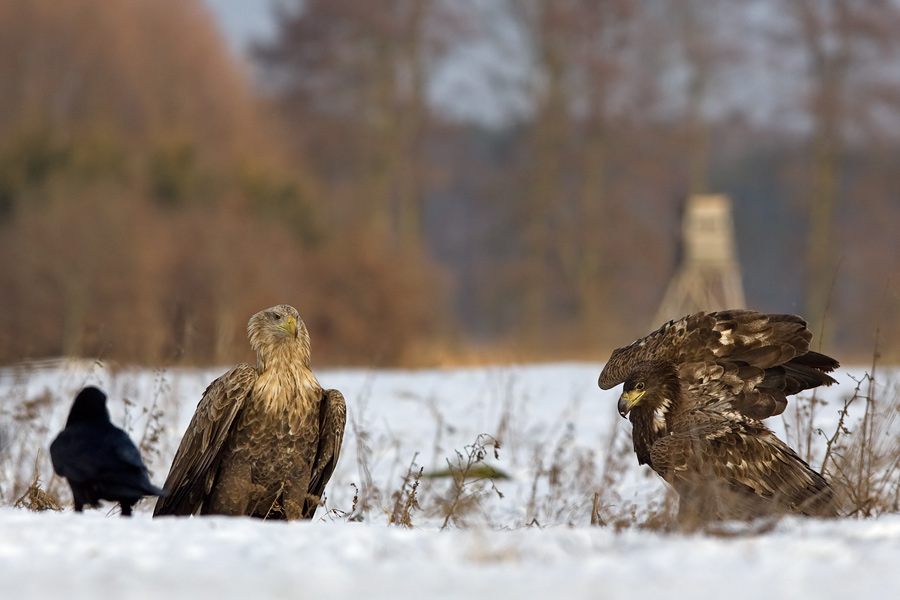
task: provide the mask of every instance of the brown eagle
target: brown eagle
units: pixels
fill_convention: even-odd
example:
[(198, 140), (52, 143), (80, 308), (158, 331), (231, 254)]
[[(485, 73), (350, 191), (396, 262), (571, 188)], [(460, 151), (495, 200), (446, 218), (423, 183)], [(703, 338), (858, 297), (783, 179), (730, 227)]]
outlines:
[(747, 310), (732, 310), (708, 313), (696, 313), (668, 323), (647, 336), (613, 352), (598, 380), (603, 390), (625, 383), (617, 407), (623, 417), (630, 415), (634, 448), (640, 464), (647, 464), (679, 493), (679, 521), (692, 523), (721, 519), (750, 519), (771, 514), (786, 513), (834, 517), (837, 513), (834, 491), (825, 480), (760, 421), (784, 411), (788, 395), (836, 382), (827, 374), (840, 366), (835, 359), (808, 349), (812, 335), (803, 319), (793, 315), (763, 314)]
[(170, 495), (159, 499), (153, 516), (205, 514), (241, 515), (288, 520), (313, 517), (339, 456), (346, 419), (345, 400), (339, 391), (322, 389), (309, 367), (310, 343), (308, 332), (296, 309), (287, 305), (278, 305), (253, 315), (248, 324), (250, 344), (257, 354), (257, 367), (242, 363), (211, 383), (204, 393), (177, 451), (165, 485)]

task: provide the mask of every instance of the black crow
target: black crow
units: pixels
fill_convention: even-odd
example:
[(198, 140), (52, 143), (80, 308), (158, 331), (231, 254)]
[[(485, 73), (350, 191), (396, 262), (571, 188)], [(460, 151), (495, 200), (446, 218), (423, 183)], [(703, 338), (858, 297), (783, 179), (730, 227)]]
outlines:
[(101, 499), (119, 502), (122, 516), (131, 516), (133, 505), (146, 495), (165, 495), (165, 491), (152, 485), (138, 449), (125, 432), (111, 423), (106, 404), (106, 395), (96, 387), (85, 387), (76, 397), (63, 430), (50, 445), (50, 455), (55, 472), (68, 480), (73, 495), (75, 512), (81, 512), (85, 504), (96, 507)]

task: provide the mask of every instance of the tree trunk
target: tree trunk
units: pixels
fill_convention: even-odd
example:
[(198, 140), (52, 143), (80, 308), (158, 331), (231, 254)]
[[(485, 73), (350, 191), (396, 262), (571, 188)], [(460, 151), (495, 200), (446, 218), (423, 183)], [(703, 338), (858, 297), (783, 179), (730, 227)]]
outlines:
[(851, 56), (848, 22), (850, 16), (844, 3), (839, 0), (825, 5), (806, 0), (794, 0), (804, 36), (804, 41), (811, 65), (810, 72), (812, 87), (811, 109), (814, 127), (811, 152), (809, 204), (809, 225), (807, 243), (807, 275), (805, 316), (821, 347), (829, 347), (834, 333), (828, 325), (830, 319), (829, 306), (836, 269), (833, 253), (833, 221), (840, 190), (842, 146), (841, 123), (844, 118), (844, 88)]

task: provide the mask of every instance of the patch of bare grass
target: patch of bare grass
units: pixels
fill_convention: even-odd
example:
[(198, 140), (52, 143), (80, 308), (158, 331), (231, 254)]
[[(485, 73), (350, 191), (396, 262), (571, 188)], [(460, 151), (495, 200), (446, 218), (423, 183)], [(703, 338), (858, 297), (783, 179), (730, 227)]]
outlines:
[(16, 508), (21, 508), (36, 512), (42, 512), (47, 510), (58, 511), (62, 511), (63, 508), (55, 494), (50, 493), (42, 488), (40, 475), (38, 469), (36, 460), (32, 481), (22, 495), (17, 498), (13, 505)]
[[(828, 439), (828, 447), (823, 464), (823, 470), (831, 476), (832, 480), (844, 497), (845, 511), (850, 516), (871, 517), (900, 511), (900, 429), (896, 420), (900, 412), (900, 389), (895, 385), (878, 384), (873, 376), (866, 374), (862, 379), (858, 380), (852, 396), (846, 400), (840, 414), (839, 424)], [(853, 425), (849, 425), (848, 413), (861, 405), (863, 415)]]
[(408, 470), (402, 481), (401, 487), (392, 494), (392, 498), (394, 502), (393, 507), (389, 521), (389, 524), (410, 528), (413, 526), (412, 515), (412, 510), (421, 510), (417, 496), (420, 480), (424, 471), (424, 466), (415, 471), (417, 453), (413, 458)]
[[(677, 494), (663, 492), (655, 474), (637, 465), (627, 427), (615, 417), (608, 430), (588, 441), (579, 429), (579, 411), (615, 410), (606, 404), (581, 408), (578, 399), (565, 400), (557, 418), (538, 423), (529, 407), (531, 391), (507, 371), (488, 378), (487, 394), (477, 400), (490, 407), (487, 431), (463, 445), (469, 424), (456, 422), (442, 412), (441, 398), (409, 395), (409, 401), (427, 409), (418, 425), (425, 434), (414, 443), (391, 431), (391, 422), (370, 408), (371, 388), (364, 385), (357, 398), (347, 398), (350, 411), (342, 465), (328, 487), (320, 519), (370, 522), (403, 527), (511, 527), (572, 525), (606, 527), (617, 530), (638, 528), (661, 532), (676, 531)], [(815, 395), (791, 399), (785, 423), (788, 443), (823, 473), (841, 494), (846, 515), (863, 518), (900, 511), (900, 383), (874, 360), (870, 369), (844, 395), (837, 407)], [(48, 429), (61, 419), (71, 400), (29, 384), (35, 373), (26, 369), (6, 373), (19, 379), (7, 383), (0, 414), (0, 504), (34, 510), (56, 510), (68, 502), (69, 487), (54, 474), (44, 450), (55, 432)], [(152, 392), (146, 374), (140, 386), (119, 380), (119, 402), (125, 388), (124, 425), (149, 465), (167, 467), (174, 450), (166, 433), (179, 411), (179, 403), (193, 403), (195, 398), (175, 398), (167, 371), (154, 371)], [(645, 494), (641, 477), (654, 480)], [(124, 373), (112, 377), (133, 377)]]
[[(818, 464), (819, 469), (836, 490), (842, 502), (843, 515), (862, 518), (873, 517), (883, 514), (900, 512), (900, 403), (900, 383), (879, 365), (879, 353), (875, 351), (869, 369), (860, 378), (852, 378), (855, 383), (854, 387), (847, 391), (839, 407), (831, 407), (815, 395), (793, 399), (794, 422), (785, 424), (789, 440), (801, 456), (812, 465)], [(828, 427), (819, 424), (826, 419), (828, 409), (836, 410), (837, 418)]]
[(473, 443), (466, 445), (462, 451), (456, 450), (454, 459), (447, 459), (447, 469), (430, 474), (428, 478), (449, 480), (450, 484), (444, 495), (435, 498), (434, 509), (442, 519), (441, 529), (445, 529), (450, 525), (467, 526), (475, 515), (480, 519), (486, 516), (482, 509), (485, 496), (493, 492), (497, 497), (503, 498), (502, 492), (496, 487), (495, 480), (507, 476), (487, 463), (486, 458), (490, 455), (499, 460), (499, 443), (493, 436), (486, 434), (479, 434)]

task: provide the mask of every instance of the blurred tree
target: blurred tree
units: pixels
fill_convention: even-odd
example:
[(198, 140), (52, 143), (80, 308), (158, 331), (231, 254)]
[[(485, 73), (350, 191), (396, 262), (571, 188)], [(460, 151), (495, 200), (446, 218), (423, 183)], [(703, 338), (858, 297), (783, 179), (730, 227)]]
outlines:
[[(253, 95), (243, 70), (231, 57), (200, 0), (75, 0), (61, 4), (48, 0), (0, 1), (0, 181), (0, 283), (0, 361), (68, 354), (147, 363), (221, 363), (250, 358), (244, 334), (248, 316), (278, 302), (293, 302), (309, 322), (314, 344), (325, 350), (316, 360), (371, 363), (403, 360), (428, 329), (432, 289), (422, 262), (366, 240), (320, 226), (318, 212), (330, 198), (312, 202), (322, 188), (299, 161), (288, 161), (275, 119)], [(372, 327), (346, 318), (373, 306)], [(368, 282), (365, 290), (333, 283), (343, 278)]]
[[(788, 7), (799, 32), (797, 38), (806, 59), (808, 88), (807, 107), (811, 123), (808, 197), (809, 225), (807, 236), (807, 277), (805, 314), (823, 347), (829, 347), (836, 331), (826, 324), (834, 318), (831, 301), (838, 276), (838, 259), (835, 252), (834, 216), (840, 199), (844, 194), (844, 179), (848, 140), (859, 132), (859, 128), (869, 117), (873, 101), (879, 102), (885, 79), (873, 68), (873, 61), (896, 61), (900, 43), (900, 5), (889, 0), (866, 0), (850, 3), (837, 0), (788, 0)], [(877, 82), (875, 88), (880, 91), (874, 95), (871, 77), (874, 71)]]
[(534, 120), (530, 129), (530, 143), (531, 157), (523, 224), (527, 281), (525, 285), (523, 323), (521, 330), (525, 342), (532, 348), (539, 348), (547, 343), (545, 338), (550, 314), (547, 295), (551, 286), (548, 262), (551, 258), (558, 233), (553, 226), (552, 216), (554, 209), (563, 204), (565, 187), (563, 166), (569, 159), (567, 148), (569, 120), (569, 98), (566, 82), (571, 53), (570, 38), (574, 4), (567, 1), (535, 0), (528, 2), (518, 2), (511, 5), (534, 45), (533, 79), (531, 92)]
[(281, 108), (293, 130), (299, 156), (315, 168), (334, 200), (330, 208), (332, 222), (344, 225), (363, 221), (413, 252), (423, 248), (422, 210), (428, 171), (424, 141), (429, 115), (426, 96), (425, 72), (440, 56), (444, 39), (453, 32), (454, 23), (444, 10), (444, 4), (435, 0), (384, 0), (375, 5), (348, 0), (314, 0), (280, 5), (278, 17), (279, 31), (274, 42), (257, 47), (256, 56), (266, 69)]
[[(734, 196), (741, 260), (748, 266), (747, 296), (766, 310), (823, 314), (823, 305), (800, 308), (800, 232), (808, 222), (809, 298), (831, 296), (837, 344), (865, 349), (879, 320), (871, 298), (886, 298), (884, 314), (900, 323), (896, 284), (884, 282), (900, 265), (896, 244), (896, 153), (900, 143), (900, 84), (896, 76), (897, 4), (892, 1), (751, 0), (745, 3), (645, 0), (414, 0), (281, 2), (279, 36), (256, 51), (263, 75), (256, 90), (226, 50), (200, 0), (10, 0), (0, 3), (0, 256), (0, 361), (69, 353), (145, 362), (226, 362), (249, 357), (243, 332), (247, 315), (278, 301), (295, 302), (310, 326), (317, 360), (372, 364), (427, 360), (436, 345), (506, 344), (515, 359), (604, 355), (604, 351), (644, 333), (676, 261), (679, 207), (687, 193), (709, 187)], [(449, 72), (471, 74), (479, 68), (486, 95), (465, 87), (462, 103), (518, 107), (495, 122), (474, 124), (437, 111), (448, 99), (430, 102)], [(460, 314), (460, 328), (444, 315), (446, 302)], [(810, 198), (800, 209), (789, 201), (796, 195)], [(847, 273), (833, 278), (838, 259)]]
[(536, 0), (510, 3), (510, 10), (525, 35), (534, 45), (529, 94), (534, 115), (528, 129), (525, 199), (527, 207), (522, 211), (525, 254), (522, 337), (533, 349), (545, 346), (548, 332), (568, 323), (569, 346), (591, 347), (608, 327), (608, 314), (616, 309), (610, 302), (609, 289), (615, 252), (607, 234), (610, 230), (609, 218), (616, 210), (616, 204), (628, 201), (617, 194), (610, 176), (623, 153), (616, 141), (630, 132), (644, 83), (641, 74), (628, 64), (636, 44), (640, 43), (635, 23), (640, 19), (641, 4), (626, 0), (599, 2), (576, 0)]
[(680, 22), (680, 38), (685, 65), (688, 71), (686, 86), (686, 116), (689, 194), (704, 194), (710, 192), (710, 121), (705, 114), (706, 105), (709, 101), (711, 82), (717, 62), (722, 63), (727, 55), (722, 45), (716, 42), (717, 25), (721, 18), (721, 4), (716, 2), (698, 2), (694, 0), (679, 0), (673, 8), (677, 11)]

